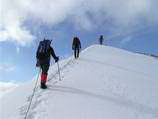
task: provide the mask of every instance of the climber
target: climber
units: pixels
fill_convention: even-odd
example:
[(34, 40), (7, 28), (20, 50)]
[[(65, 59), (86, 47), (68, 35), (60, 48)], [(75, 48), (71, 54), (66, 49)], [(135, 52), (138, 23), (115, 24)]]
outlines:
[(50, 56), (52, 56), (55, 60), (55, 62), (58, 62), (59, 58), (59, 57), (56, 56), (54, 51), (52, 47), (51, 46), (51, 40), (44, 39), (43, 41), (40, 41), (36, 54), (37, 62), (36, 66), (38, 67), (39, 65), (42, 70), (41, 75), (41, 87), (42, 89), (46, 89), (47, 88), (46, 84), (48, 72), (50, 64)]

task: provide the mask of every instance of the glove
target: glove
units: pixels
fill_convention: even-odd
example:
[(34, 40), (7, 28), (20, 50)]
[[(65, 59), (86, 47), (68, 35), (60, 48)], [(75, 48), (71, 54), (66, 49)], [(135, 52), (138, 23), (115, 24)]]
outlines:
[(55, 62), (58, 62), (59, 58), (60, 57), (56, 57), (55, 60)]

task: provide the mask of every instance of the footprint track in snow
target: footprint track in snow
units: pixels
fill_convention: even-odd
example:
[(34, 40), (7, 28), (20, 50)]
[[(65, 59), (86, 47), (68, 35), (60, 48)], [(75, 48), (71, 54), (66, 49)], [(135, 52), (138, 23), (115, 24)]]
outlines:
[[(28, 114), (28, 119), (33, 119), (38, 118), (39, 113), (40, 114), (42, 114), (47, 113), (44, 110), (46, 106), (45, 106), (47, 102), (47, 97), (49, 96), (48, 92), (47, 94), (43, 94), (45, 91), (39, 89), (41, 88), (37, 87), (34, 97), (35, 99), (34, 98), (31, 106), (30, 111)], [(60, 72), (62, 71), (64, 75), (61, 75), (62, 80), (64, 78), (66, 73), (69, 73), (71, 69), (72, 69), (74, 64), (79, 64), (73, 61), (75, 60), (72, 60), (70, 61), (61, 68), (60, 67)], [(54, 74), (49, 76), (48, 83), (49, 81), (51, 85), (50, 86), (57, 84), (59, 82), (58, 79), (58, 71), (54, 71), (56, 72)], [(26, 111), (28, 107), (28, 103), (25, 104), (20, 108), (20, 115), (23, 116), (26, 114)], [(28, 96), (26, 103), (27, 102), (29, 102), (31, 99), (32, 95)], [(57, 81), (53, 81), (52, 83), (52, 79), (56, 80)], [(42, 105), (43, 109), (39, 108), (40, 107), (41, 107)], [(49, 88), (49, 85), (48, 86)]]

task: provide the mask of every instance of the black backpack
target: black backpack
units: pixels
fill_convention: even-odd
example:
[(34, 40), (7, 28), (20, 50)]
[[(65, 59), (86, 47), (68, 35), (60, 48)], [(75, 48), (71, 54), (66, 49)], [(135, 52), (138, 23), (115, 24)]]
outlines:
[(42, 40), (44, 41), (40, 41), (38, 48), (36, 58), (37, 56), (37, 59), (41, 60), (45, 59), (50, 56), (49, 50), (51, 42), (51, 40)]

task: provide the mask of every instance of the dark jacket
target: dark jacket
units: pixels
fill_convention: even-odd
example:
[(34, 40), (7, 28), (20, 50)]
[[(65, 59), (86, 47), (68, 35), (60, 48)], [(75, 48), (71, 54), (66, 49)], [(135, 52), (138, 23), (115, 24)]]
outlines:
[(78, 37), (74, 37), (72, 45), (72, 49), (77, 48), (81, 48), (81, 44), (80, 41)]
[[(51, 56), (55, 59), (59, 58), (55, 55), (54, 49), (50, 46), (48, 50), (48, 53), (47, 57), (46, 57), (43, 59), (39, 59), (37, 58), (38, 54), (38, 52), (36, 53), (36, 57), (40, 65), (41, 64), (50, 64), (50, 58)], [(38, 51), (38, 50), (37, 49), (37, 51)]]

